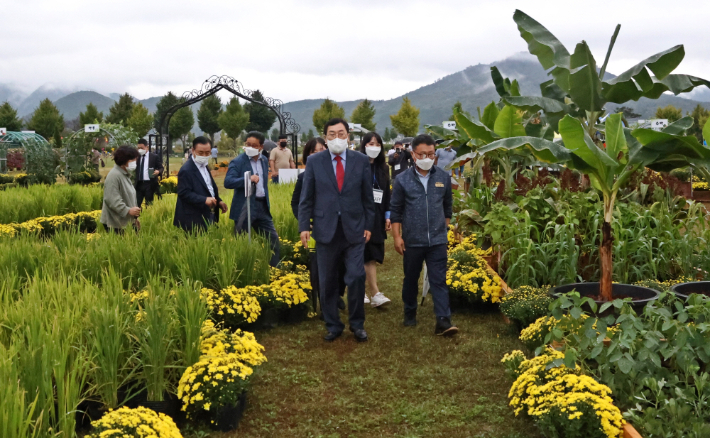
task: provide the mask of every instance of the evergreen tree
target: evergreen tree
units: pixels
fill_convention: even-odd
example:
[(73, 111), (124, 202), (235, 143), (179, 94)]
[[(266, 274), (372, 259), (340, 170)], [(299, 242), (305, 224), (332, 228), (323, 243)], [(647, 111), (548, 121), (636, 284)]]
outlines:
[(104, 117), (103, 113), (98, 111), (97, 107), (92, 103), (88, 103), (85, 112), (81, 112), (79, 116), (79, 124), (81, 128), (88, 124), (101, 123)]
[(175, 139), (180, 138), (184, 146), (187, 142), (187, 138), (191, 132), (195, 122), (192, 109), (190, 106), (181, 108), (175, 112), (170, 121), (169, 132), (170, 137)]
[(40, 102), (39, 106), (34, 111), (28, 124), (28, 129), (32, 130), (46, 139), (52, 138), (57, 131), (61, 133), (64, 129), (64, 118), (55, 105), (47, 98)]
[(198, 125), (201, 130), (210, 137), (210, 138), (214, 144), (214, 134), (220, 131), (220, 127), (218, 121), (219, 117), (222, 113), (222, 105), (220, 99), (217, 95), (211, 95), (203, 100), (197, 113)]
[(307, 133), (305, 131), (301, 133), (300, 139), (300, 143), (303, 144), (304, 144), (309, 140), (308, 137)]
[[(244, 109), (249, 115), (249, 122), (246, 129), (248, 131), (256, 131), (264, 133), (267, 133), (274, 123), (277, 117), (275, 113), (269, 108), (261, 104), (248, 102), (244, 105)], [(263, 95), (259, 90), (255, 90), (252, 94), (252, 99), (259, 102), (265, 102), (265, 99)]]
[(309, 140), (315, 138), (315, 137), (313, 129), (309, 129), (307, 136), (307, 140)]
[(695, 135), (702, 144), (703, 140), (703, 128), (710, 115), (710, 111), (709, 111), (699, 104), (687, 115), (693, 117), (693, 123), (692, 127), (688, 130), (688, 134)]
[(278, 128), (273, 128), (270, 133), (269, 137), (272, 141), (276, 142), (277, 141), (280, 134), (280, 132)]
[(127, 126), (133, 129), (134, 132), (141, 138), (145, 136), (150, 130), (153, 125), (153, 115), (151, 115), (146, 107), (140, 103), (136, 103), (133, 108), (131, 116), (127, 121)]
[(361, 124), (362, 127), (370, 131), (376, 131), (376, 125), (373, 121), (376, 112), (373, 103), (367, 99), (365, 99), (359, 103), (353, 111), (351, 118), (351, 122), (354, 123)]
[(390, 115), (391, 122), (394, 128), (400, 133), (408, 137), (415, 136), (419, 129), (419, 116), (420, 110), (411, 104), (410, 98), (404, 96), (401, 107), (397, 114), (393, 115)]
[(669, 124), (675, 122), (683, 117), (682, 113), (682, 109), (676, 107), (670, 104), (665, 107), (658, 107), (655, 114), (655, 118), (660, 119), (668, 119)]
[(386, 127), (383, 136), (383, 141), (387, 143), (391, 140), (391, 136), (390, 131), (388, 127)]
[(635, 112), (633, 108), (625, 106), (620, 106), (622, 107), (617, 107), (614, 111), (614, 113), (622, 113), (624, 119), (628, 120), (631, 119), (636, 119), (642, 116), (641, 115), (641, 114)]
[(331, 99), (326, 98), (318, 109), (315, 110), (312, 117), (313, 124), (317, 131), (317, 132), (321, 133), (329, 120), (333, 118), (344, 118), (345, 116), (344, 109)]
[(232, 139), (236, 139), (239, 135), (247, 126), (249, 122), (249, 113), (246, 112), (240, 103), (238, 97), (232, 97), (226, 107), (224, 111), (218, 118), (218, 122), (221, 129)]
[(177, 96), (172, 93), (173, 92), (169, 92), (159, 100), (156, 106), (156, 111), (154, 115), (154, 127), (156, 131), (160, 131), (160, 122), (163, 115), (169, 109), (180, 102)]
[(3, 127), (7, 129), (7, 131), (21, 131), (23, 124), (22, 120), (18, 116), (17, 111), (12, 107), (10, 103), (6, 101), (0, 107), (0, 127)]
[(119, 97), (119, 99), (109, 110), (109, 114), (106, 118), (106, 123), (120, 124), (124, 126), (128, 126), (128, 120), (132, 114), (134, 105), (133, 98), (130, 94), (126, 93)]

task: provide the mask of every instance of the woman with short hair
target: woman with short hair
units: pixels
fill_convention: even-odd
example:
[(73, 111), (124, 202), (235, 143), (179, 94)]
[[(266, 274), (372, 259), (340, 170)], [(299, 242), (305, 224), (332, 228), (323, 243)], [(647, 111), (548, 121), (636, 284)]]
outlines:
[[(375, 203), (375, 219), (370, 240), (366, 243), (364, 257), (367, 282), (371, 295), (369, 301), (372, 307), (379, 307), (392, 302), (379, 289), (377, 283), (376, 265), (384, 263), (385, 247), (384, 243), (391, 226), (389, 217), (390, 213), (390, 185), (389, 172), (386, 164), (382, 138), (376, 132), (368, 132), (362, 139), (360, 146), (360, 152), (367, 155), (370, 159), (371, 171), (373, 177), (372, 186)], [(366, 304), (368, 300), (367, 294), (365, 300)]]
[(139, 156), (137, 149), (128, 145), (122, 145), (113, 153), (114, 166), (108, 174), (104, 183), (104, 194), (101, 218), (100, 220), (107, 230), (111, 232), (122, 233), (127, 225), (132, 223), (137, 229), (140, 225), (138, 219), (141, 210), (137, 205), (136, 193), (135, 188), (129, 175), (136, 170), (136, 161)]

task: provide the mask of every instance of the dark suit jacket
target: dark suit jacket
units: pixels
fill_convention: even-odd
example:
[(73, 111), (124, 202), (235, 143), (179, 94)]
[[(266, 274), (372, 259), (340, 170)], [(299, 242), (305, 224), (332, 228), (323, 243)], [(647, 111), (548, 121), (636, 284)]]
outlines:
[[(193, 228), (201, 229), (205, 229), (211, 215), (214, 214), (214, 219), (216, 223), (219, 219), (219, 206), (212, 209), (205, 204), (206, 199), (211, 196), (207, 186), (204, 180), (192, 158), (189, 158), (181, 168), (178, 174), (177, 198), (174, 221), (174, 225), (182, 228), (187, 231), (193, 230)], [(218, 189), (210, 173), (210, 181), (214, 189), (215, 197), (218, 203), (222, 201), (218, 194)]]
[(350, 244), (364, 243), (364, 230), (372, 231), (373, 227), (375, 210), (372, 188), (372, 176), (368, 157), (361, 153), (347, 149), (346, 155), (343, 191), (339, 192), (330, 154), (327, 150), (308, 157), (306, 169), (303, 179), (303, 187), (299, 204), (298, 220), (300, 232), (309, 231), (311, 219), (313, 220), (313, 236), (316, 242), (328, 244), (332, 241), (340, 218), (345, 236)]
[[(235, 190), (232, 201), (230, 216), (231, 219), (237, 222), (246, 204), (244, 194), (244, 173), (247, 171), (253, 172), (249, 157), (244, 152), (230, 162), (224, 182), (225, 188)], [(265, 195), (267, 203), (270, 207), (269, 201), (268, 186), (268, 161), (259, 153), (258, 163), (262, 166), (262, 173)], [(250, 207), (252, 212), (255, 211), (256, 195), (254, 192), (250, 200), (251, 204)]]
[(137, 161), (136, 178), (136, 187), (140, 181), (142, 177), (143, 161), (147, 155), (148, 159), (148, 167), (160, 171), (159, 175), (155, 178), (150, 179), (152, 186), (157, 187), (158, 185), (158, 177), (161, 177), (162, 177), (164, 171), (164, 167), (160, 158), (157, 154), (150, 152), (143, 156), (139, 157)]
[(298, 218), (298, 212), (301, 194), (302, 193), (303, 181), (304, 173), (300, 173), (297, 178), (297, 180), (292, 197), (291, 204), (292, 211), (297, 220)]

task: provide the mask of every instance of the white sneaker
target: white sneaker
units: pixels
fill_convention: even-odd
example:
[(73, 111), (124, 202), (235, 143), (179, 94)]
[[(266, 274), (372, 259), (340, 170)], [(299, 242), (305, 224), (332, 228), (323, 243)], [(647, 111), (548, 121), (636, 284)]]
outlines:
[(370, 298), (366, 295), (365, 294), (364, 300), (364, 304), (369, 304), (371, 303)]
[(392, 301), (383, 294), (384, 293), (379, 292), (373, 296), (371, 300), (371, 306), (374, 307), (379, 307), (387, 304), (391, 302)]

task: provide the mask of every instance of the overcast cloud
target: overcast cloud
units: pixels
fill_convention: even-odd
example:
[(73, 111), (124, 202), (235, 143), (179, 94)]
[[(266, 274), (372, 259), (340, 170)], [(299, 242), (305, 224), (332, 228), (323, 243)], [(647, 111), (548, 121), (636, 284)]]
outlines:
[(681, 7), (666, 1), (531, 2), (458, 0), (441, 0), (426, 2), (391, 0), (314, 1), (265, 0), (251, 1), (203, 0), (199, 1), (165, 0), (88, 1), (80, 0), (0, 0), (4, 17), (0, 37), (0, 82), (20, 86), (28, 92), (47, 83), (71, 89), (89, 89), (104, 93), (127, 91), (139, 98), (161, 95), (170, 90), (179, 94), (195, 87), (212, 74), (230, 74), (249, 89), (261, 89), (266, 95), (287, 101), (328, 96), (340, 100), (361, 98), (390, 99), (475, 64), (492, 62), (527, 49), (511, 17), (518, 7), (549, 28), (572, 51), (575, 43), (586, 38), (600, 65), (616, 23), (623, 24), (608, 71), (618, 73), (646, 57), (677, 44), (685, 44), (686, 57), (677, 72), (710, 78), (710, 40), (707, 36), (710, 11), (707, 0), (686, 0)]

